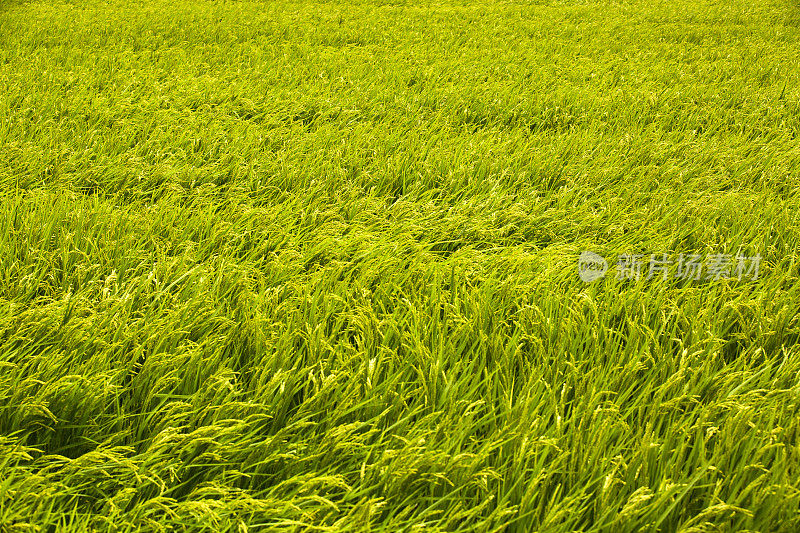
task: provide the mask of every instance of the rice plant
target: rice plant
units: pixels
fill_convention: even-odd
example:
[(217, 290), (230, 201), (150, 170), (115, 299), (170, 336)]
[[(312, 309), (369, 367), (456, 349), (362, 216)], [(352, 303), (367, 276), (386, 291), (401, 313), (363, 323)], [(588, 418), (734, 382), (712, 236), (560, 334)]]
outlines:
[[(800, 531), (800, 6), (792, 0), (667, 2), (377, 1), (0, 0), (0, 531), (467, 532)], [(678, 258), (719, 256), (731, 259), (726, 275), (676, 276)], [(608, 263), (590, 283), (581, 279), (578, 258), (587, 250)], [(759, 270), (733, 275), (742, 256), (759, 259)], [(639, 269), (622, 276), (619, 257), (640, 257)], [(677, 263), (651, 275), (655, 255)]]

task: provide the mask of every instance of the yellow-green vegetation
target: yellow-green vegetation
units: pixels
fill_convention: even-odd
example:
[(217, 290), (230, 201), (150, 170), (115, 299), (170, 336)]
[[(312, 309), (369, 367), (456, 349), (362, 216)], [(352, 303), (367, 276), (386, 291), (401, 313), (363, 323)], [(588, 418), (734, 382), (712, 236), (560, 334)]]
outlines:
[[(800, 214), (800, 4), (793, 0), (562, 2), (398, 2), (0, 1), (0, 531), (553, 532), (800, 531)], [(611, 258), (621, 253), (761, 254), (758, 279), (579, 279), (576, 258), (586, 249)]]

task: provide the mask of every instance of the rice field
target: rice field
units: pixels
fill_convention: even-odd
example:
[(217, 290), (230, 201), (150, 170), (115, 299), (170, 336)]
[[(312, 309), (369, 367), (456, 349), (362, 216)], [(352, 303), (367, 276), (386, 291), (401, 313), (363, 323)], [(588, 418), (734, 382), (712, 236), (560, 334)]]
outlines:
[(792, 532), (800, 530), (800, 6), (797, 0), (553, 1), (412, 1), (0, 0), (0, 532), (609, 532)]

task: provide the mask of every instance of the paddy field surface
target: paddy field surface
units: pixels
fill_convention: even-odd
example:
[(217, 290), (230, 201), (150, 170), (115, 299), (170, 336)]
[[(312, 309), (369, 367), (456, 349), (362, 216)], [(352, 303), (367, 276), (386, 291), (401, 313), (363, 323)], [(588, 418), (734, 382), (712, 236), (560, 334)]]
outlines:
[(383, 2), (33, 1), (0, 0), (0, 531), (449, 532), (800, 531), (800, 3), (794, 0), (559, 2)]

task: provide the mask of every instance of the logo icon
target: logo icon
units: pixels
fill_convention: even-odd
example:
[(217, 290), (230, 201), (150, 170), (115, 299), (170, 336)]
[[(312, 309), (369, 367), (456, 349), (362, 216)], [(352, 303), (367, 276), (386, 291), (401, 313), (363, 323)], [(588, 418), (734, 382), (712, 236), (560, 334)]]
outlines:
[(608, 270), (608, 263), (603, 257), (593, 252), (588, 251), (584, 251), (579, 255), (578, 264), (579, 276), (584, 282), (589, 283), (601, 278), (605, 275)]

